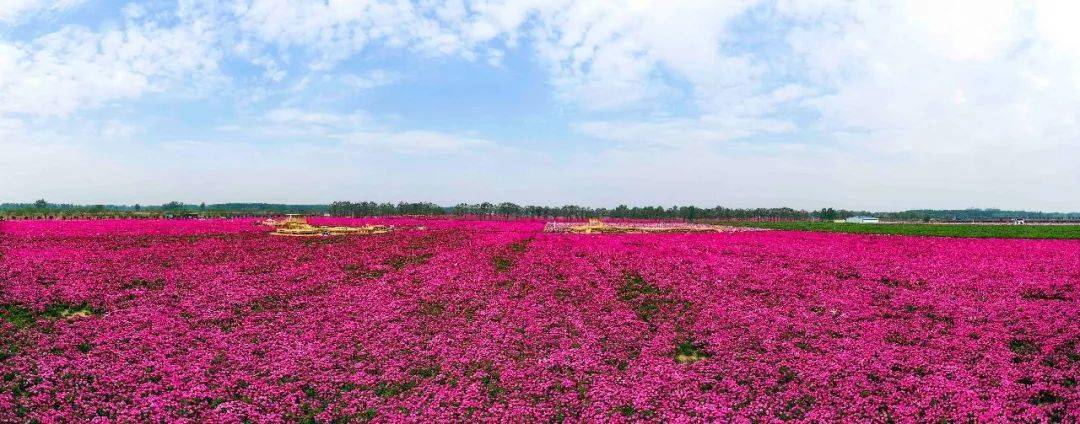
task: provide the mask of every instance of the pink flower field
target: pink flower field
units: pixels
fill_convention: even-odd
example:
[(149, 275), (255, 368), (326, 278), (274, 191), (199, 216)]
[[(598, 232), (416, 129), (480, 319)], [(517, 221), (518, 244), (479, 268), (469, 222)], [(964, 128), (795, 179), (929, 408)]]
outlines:
[(251, 220), (0, 221), (0, 422), (366, 422), (510, 421), (515, 422), (648, 421), (679, 422), (865, 421), (884, 422), (1076, 422), (1080, 415), (1080, 241), (925, 238), (772, 231), (701, 234), (634, 234), (584, 235), (544, 233), (542, 221), (472, 221), (397, 219), (322, 219), (323, 223), (382, 223), (398, 229), (382, 235), (311, 238), (274, 237)]

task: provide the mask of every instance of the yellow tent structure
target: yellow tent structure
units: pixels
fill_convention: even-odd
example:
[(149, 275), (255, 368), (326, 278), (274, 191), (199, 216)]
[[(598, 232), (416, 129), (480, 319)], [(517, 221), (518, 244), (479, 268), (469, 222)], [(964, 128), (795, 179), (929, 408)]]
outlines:
[(272, 226), (276, 229), (270, 235), (302, 237), (344, 235), (354, 234), (358, 235), (377, 234), (387, 233), (393, 230), (393, 227), (381, 225), (351, 226), (318, 226), (308, 223), (306, 217), (296, 214), (288, 214), (285, 218), (280, 220), (268, 219), (262, 222), (262, 224)]

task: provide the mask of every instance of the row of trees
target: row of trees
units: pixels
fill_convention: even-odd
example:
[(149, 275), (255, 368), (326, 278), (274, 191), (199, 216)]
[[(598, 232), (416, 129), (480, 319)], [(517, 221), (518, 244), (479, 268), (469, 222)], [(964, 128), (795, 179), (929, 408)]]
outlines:
[(392, 203), (379, 203), (368, 201), (358, 202), (338, 201), (330, 204), (327, 209), (330, 214), (334, 216), (378, 216), (401, 215), (443, 215), (447, 213), (446, 208), (433, 203), (425, 202), (416, 203), (400, 202), (396, 204)]
[(741, 209), (721, 207), (701, 208), (694, 206), (633, 206), (621, 205), (614, 208), (595, 208), (573, 205), (553, 206), (520, 205), (508, 202), (461, 203), (449, 208), (428, 202), (416, 202), (380, 203), (369, 201), (356, 202), (340, 201), (325, 205), (313, 204), (303, 205), (252, 203), (187, 204), (175, 201), (159, 205), (90, 205), (58, 204), (40, 200), (32, 203), (0, 203), (0, 214), (12, 216), (73, 215), (114, 215), (197, 214), (209, 216), (225, 216), (241, 214), (330, 214), (336, 216), (443, 215), (493, 217), (560, 218), (581, 218), (602, 217), (638, 219), (725, 220), (773, 219), (780, 220), (835, 220), (857, 215), (871, 215), (886, 220), (905, 221), (1001, 221), (1012, 219), (1047, 220), (1080, 220), (1080, 213), (1035, 212), (991, 209), (937, 210), (916, 210), (877, 213), (829, 208), (813, 211), (800, 210), (789, 208), (765, 208)]
[(43, 199), (30, 203), (0, 203), (0, 214), (12, 216), (107, 215), (135, 215), (180, 214), (226, 215), (245, 214), (273, 214), (292, 213), (305, 214), (326, 213), (327, 205), (299, 205), (256, 203), (190, 204), (174, 201), (159, 205), (143, 205), (139, 204), (127, 205), (84, 205), (51, 203)]
[(329, 206), (329, 213), (336, 216), (434, 215), (474, 216), (511, 218), (515, 217), (538, 218), (584, 218), (601, 217), (639, 219), (730, 220), (774, 219), (779, 220), (836, 220), (858, 215), (875, 216), (885, 220), (906, 221), (998, 221), (1013, 219), (1048, 220), (1080, 220), (1080, 213), (1014, 211), (993, 209), (937, 210), (913, 210), (898, 212), (873, 212), (826, 208), (810, 211), (787, 208), (752, 208), (743, 209), (722, 207), (704, 208), (693, 206), (646, 206), (642, 207), (622, 205), (614, 208), (595, 208), (573, 205), (557, 206), (519, 205), (511, 202), (495, 203), (461, 203), (449, 208), (426, 202), (418, 203), (335, 202)]
[(460, 203), (451, 209), (451, 213), (461, 216), (466, 215), (513, 217), (548, 218), (585, 218), (600, 217), (642, 219), (682, 219), (687, 220), (769, 218), (798, 220), (811, 218), (811, 213), (787, 208), (734, 209), (721, 207), (709, 208), (701, 208), (693, 206), (673, 206), (667, 208), (660, 206), (631, 207), (623, 204), (615, 208), (594, 208), (572, 205), (556, 207), (529, 205), (523, 206), (508, 202), (496, 204), (485, 202), (477, 204)]
[(911, 210), (899, 212), (892, 212), (874, 213), (873, 215), (886, 220), (901, 220), (905, 221), (920, 220), (951, 221), (1003, 221), (1013, 219), (1042, 220), (1052, 221), (1059, 220), (1080, 220), (1080, 212), (1047, 212), (989, 209), (938, 210), (924, 209), (926, 210)]
[(530, 205), (519, 205), (511, 202), (495, 203), (487, 202), (471, 204), (461, 203), (449, 208), (426, 202), (418, 203), (398, 202), (400, 203), (352, 202), (341, 201), (332, 203), (328, 209), (332, 216), (440, 215), (471, 216), (513, 218), (517, 217), (530, 218), (585, 218), (600, 217), (642, 219), (675, 219), (692, 220), (753, 219), (760, 218), (794, 220), (805, 220), (817, 218), (819, 212), (810, 212), (788, 208), (735, 209), (722, 207), (702, 208), (691, 206), (675, 206), (667, 208), (660, 206), (631, 207), (623, 204), (615, 208), (595, 208), (571, 205), (557, 207)]

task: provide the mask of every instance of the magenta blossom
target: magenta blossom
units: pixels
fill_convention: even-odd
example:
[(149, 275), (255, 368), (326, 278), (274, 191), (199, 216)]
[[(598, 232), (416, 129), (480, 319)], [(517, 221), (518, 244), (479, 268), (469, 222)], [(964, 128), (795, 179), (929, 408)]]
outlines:
[(735, 233), (584, 235), (543, 233), (544, 222), (400, 218), (324, 219), (315, 223), (390, 224), (397, 230), (383, 235), (306, 238), (273, 237), (253, 219), (191, 221), (133, 220), (0, 222), (0, 422), (229, 422), (652, 421), (675, 422), (833, 421), (918, 422), (1073, 422), (1080, 418), (1080, 241), (921, 238), (772, 231)]

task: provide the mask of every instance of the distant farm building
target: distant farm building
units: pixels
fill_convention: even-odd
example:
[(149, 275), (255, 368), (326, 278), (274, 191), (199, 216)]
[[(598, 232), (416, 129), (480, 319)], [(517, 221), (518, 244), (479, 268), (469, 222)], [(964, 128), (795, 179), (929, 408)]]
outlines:
[(854, 216), (845, 219), (845, 222), (852, 223), (879, 223), (879, 219), (875, 217), (867, 216)]

